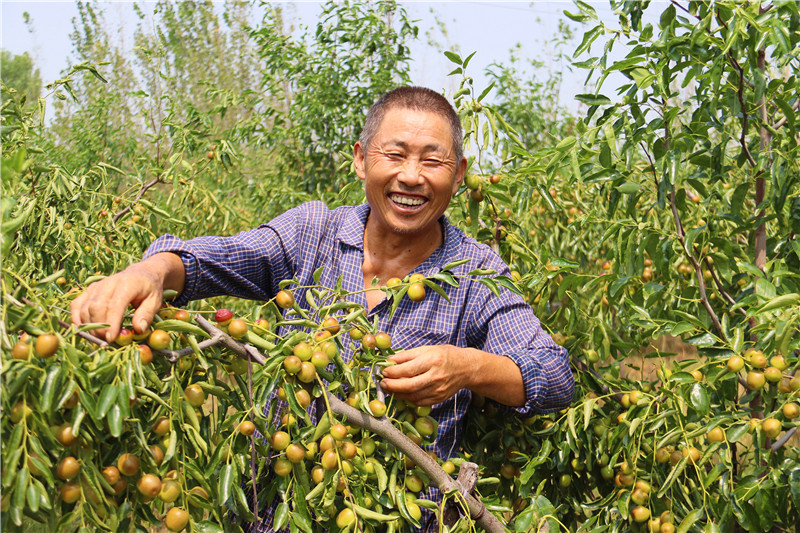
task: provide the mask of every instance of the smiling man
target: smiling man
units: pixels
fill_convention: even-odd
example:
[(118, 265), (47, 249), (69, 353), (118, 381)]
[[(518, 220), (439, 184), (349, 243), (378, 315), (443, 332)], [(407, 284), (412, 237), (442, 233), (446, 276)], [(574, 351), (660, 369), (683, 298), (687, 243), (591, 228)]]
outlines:
[[(179, 291), (175, 306), (197, 299), (224, 294), (258, 300), (272, 299), (282, 279), (297, 278), (300, 286), (313, 285), (313, 273), (321, 266), (325, 267), (319, 284), (332, 287), (341, 276), (343, 289), (392, 337), (392, 345), (406, 349), (391, 357), (397, 364), (384, 370), (383, 391), (419, 405), (433, 405), (432, 415), (439, 423), (438, 437), (433, 447), (439, 457), (448, 458), (456, 454), (472, 394), (487, 396), (521, 417), (565, 408), (572, 398), (573, 380), (566, 352), (543, 331), (531, 308), (518, 296), (504, 289), (499, 297), (465, 273), (480, 267), (508, 275), (510, 270), (490, 248), (471, 239), (449, 223), (443, 214), (464, 178), (467, 164), (462, 152), (462, 129), (456, 112), (445, 98), (432, 90), (416, 87), (403, 87), (385, 94), (369, 111), (361, 137), (354, 147), (356, 175), (364, 181), (367, 204), (330, 210), (320, 202), (311, 202), (290, 210), (259, 228), (231, 237), (204, 237), (183, 241), (168, 235), (157, 240), (148, 250), (143, 261), (86, 289), (72, 304), (72, 323), (102, 322), (111, 325), (104, 333), (109, 340), (115, 339), (128, 304), (137, 308), (133, 319), (134, 330), (144, 331), (160, 307), (164, 288)], [(380, 287), (390, 279), (416, 273), (432, 276), (448, 263), (461, 259), (471, 260), (453, 270), (455, 275), (464, 277), (458, 287), (444, 286), (450, 302), (433, 293), (418, 304), (405, 297), (394, 312)], [(254, 531), (271, 531), (271, 520), (251, 526)], [(303, 289), (297, 289), (296, 301), (306, 302)], [(353, 355), (347, 349), (342, 354), (346, 361)]]

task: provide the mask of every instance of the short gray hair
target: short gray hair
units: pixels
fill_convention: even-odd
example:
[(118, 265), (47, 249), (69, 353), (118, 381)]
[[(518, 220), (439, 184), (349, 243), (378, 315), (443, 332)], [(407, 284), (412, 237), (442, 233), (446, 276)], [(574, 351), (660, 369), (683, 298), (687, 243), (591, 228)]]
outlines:
[(434, 113), (446, 119), (450, 125), (452, 142), (456, 157), (456, 166), (463, 157), (463, 129), (458, 115), (453, 107), (444, 96), (430, 89), (417, 86), (406, 86), (397, 88), (383, 95), (369, 110), (359, 140), (365, 151), (377, 132), (387, 111), (391, 109), (407, 109)]

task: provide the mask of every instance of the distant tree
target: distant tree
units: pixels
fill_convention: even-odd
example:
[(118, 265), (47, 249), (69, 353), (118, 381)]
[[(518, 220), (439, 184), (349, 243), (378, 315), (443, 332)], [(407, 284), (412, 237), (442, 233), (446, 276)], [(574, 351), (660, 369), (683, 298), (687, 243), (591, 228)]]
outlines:
[(40, 95), (42, 85), (39, 68), (35, 68), (32, 58), (26, 52), (20, 55), (16, 55), (7, 50), (0, 50), (0, 78), (6, 86), (26, 95), (27, 102), (34, 101), (38, 99)]

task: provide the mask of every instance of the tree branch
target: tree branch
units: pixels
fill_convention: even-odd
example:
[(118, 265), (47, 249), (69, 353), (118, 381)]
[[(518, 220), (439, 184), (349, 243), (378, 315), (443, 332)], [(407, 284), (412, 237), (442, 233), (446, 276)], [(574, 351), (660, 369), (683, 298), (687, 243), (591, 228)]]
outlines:
[(266, 365), (266, 358), (256, 349), (250, 345), (241, 344), (225, 333), (213, 325), (200, 315), (195, 315), (194, 317), (199, 326), (208, 333), (216, 343), (221, 343), (222, 345), (243, 358), (251, 360), (261, 365)]
[(795, 426), (786, 431), (781, 438), (774, 443), (771, 447), (770, 453), (772, 454), (785, 445), (793, 436), (796, 432), (798, 428)]
[[(676, 227), (678, 239), (684, 254), (694, 267), (695, 271), (695, 276), (698, 282), (698, 288), (700, 295), (701, 302), (711, 318), (713, 323), (721, 338), (727, 341), (724, 331), (720, 322), (707, 297), (705, 283), (702, 274), (702, 270), (700, 265), (690, 250), (686, 249), (685, 234), (676, 204), (676, 193), (673, 185), (670, 191), (670, 207)], [(670, 146), (669, 124), (665, 119), (664, 126), (664, 135), (665, 149), (669, 152)], [(666, 100), (663, 100), (664, 107), (666, 107)]]
[(748, 126), (748, 121), (749, 117), (744, 97), (744, 74), (743, 69), (733, 56), (731, 52), (728, 52), (728, 59), (737, 71), (739, 79), (737, 90), (737, 96), (740, 104), (742, 115), (742, 131), (740, 137), (740, 143), (750, 165), (754, 168), (757, 166), (747, 146), (746, 137)]
[[(459, 488), (455, 481), (423, 450), (390, 423), (388, 419), (378, 420), (366, 413), (350, 406), (329, 392), (325, 391), (332, 410), (336, 414), (347, 417), (347, 421), (381, 436), (390, 442), (400, 451), (405, 454), (421, 468), (441, 491), (448, 492)], [(464, 499), (467, 504), (470, 516), (474, 518), (480, 526), (488, 532), (501, 533), (505, 531), (503, 526), (493, 514), (487, 512), (483, 503), (469, 494), (463, 494)]]

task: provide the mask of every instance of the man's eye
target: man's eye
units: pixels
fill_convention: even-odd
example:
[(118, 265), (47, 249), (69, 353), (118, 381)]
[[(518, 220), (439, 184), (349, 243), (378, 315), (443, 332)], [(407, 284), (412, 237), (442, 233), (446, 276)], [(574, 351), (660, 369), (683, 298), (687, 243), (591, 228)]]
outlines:
[(424, 163), (430, 165), (438, 165), (442, 163), (442, 161), (438, 159), (433, 158), (429, 158), (424, 160)]

